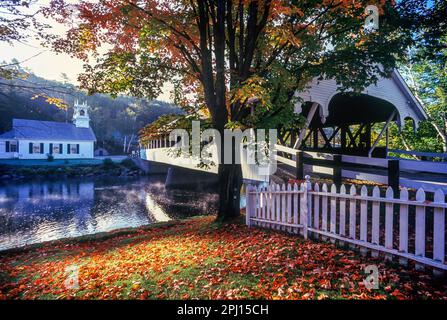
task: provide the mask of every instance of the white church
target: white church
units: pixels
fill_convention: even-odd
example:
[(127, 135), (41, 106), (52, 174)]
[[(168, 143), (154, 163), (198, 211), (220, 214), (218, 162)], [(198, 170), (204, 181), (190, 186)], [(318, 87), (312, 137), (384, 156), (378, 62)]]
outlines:
[(90, 126), (89, 107), (86, 103), (80, 104), (77, 100), (74, 105), (73, 123), (20, 119), (13, 119), (11, 130), (0, 135), (0, 159), (46, 159), (50, 154), (56, 159), (86, 159), (94, 157), (94, 144), (96, 140), (95, 134)]

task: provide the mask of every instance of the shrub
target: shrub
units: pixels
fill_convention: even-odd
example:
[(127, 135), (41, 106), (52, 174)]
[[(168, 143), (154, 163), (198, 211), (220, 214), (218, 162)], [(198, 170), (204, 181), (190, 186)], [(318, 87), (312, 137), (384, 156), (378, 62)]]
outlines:
[(103, 161), (103, 167), (107, 169), (111, 169), (115, 167), (116, 167), (116, 165), (113, 161), (113, 160), (109, 158), (105, 158)]
[(131, 169), (136, 169), (138, 168), (134, 162), (129, 158), (127, 158), (123, 160), (119, 163), (123, 166), (128, 169), (133, 170)]

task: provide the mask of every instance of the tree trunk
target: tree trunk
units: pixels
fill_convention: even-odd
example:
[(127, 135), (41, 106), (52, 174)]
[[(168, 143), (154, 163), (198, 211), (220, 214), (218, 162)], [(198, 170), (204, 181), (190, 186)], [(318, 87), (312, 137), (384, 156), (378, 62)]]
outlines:
[(240, 192), (242, 185), (242, 172), (240, 164), (225, 164), (221, 163), (223, 164), (219, 164), (218, 170), (219, 190), (219, 209), (217, 219), (219, 221), (228, 221), (234, 219), (240, 215)]

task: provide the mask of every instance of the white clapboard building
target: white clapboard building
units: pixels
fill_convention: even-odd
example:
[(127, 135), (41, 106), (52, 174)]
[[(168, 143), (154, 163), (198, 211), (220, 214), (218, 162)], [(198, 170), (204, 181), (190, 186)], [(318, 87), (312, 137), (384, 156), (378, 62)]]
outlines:
[(74, 105), (73, 123), (20, 119), (13, 119), (11, 130), (0, 135), (0, 159), (46, 159), (50, 154), (56, 159), (85, 159), (94, 157), (94, 144), (96, 140), (95, 134), (89, 124), (90, 120), (88, 112), (89, 107), (86, 103), (80, 104), (76, 101)]

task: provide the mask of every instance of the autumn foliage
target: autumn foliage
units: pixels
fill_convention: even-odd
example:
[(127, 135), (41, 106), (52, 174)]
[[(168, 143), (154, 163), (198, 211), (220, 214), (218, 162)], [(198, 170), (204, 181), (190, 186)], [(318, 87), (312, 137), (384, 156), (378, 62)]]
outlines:
[[(154, 227), (145, 227), (125, 232), (116, 231), (97, 241), (69, 242), (57, 241), (32, 250), (2, 255), (0, 259), (0, 298), (5, 299), (159, 299), (239, 299), (243, 298), (290, 299), (447, 299), (447, 286), (435, 283), (429, 275), (410, 269), (394, 268), (380, 260), (375, 261), (357, 256), (353, 251), (342, 250), (331, 244), (303, 240), (295, 236), (253, 228), (249, 232), (246, 226), (240, 224), (220, 225), (214, 224), (211, 217), (201, 217)], [(363, 284), (365, 265), (376, 264), (380, 271), (380, 289), (368, 291)], [(79, 287), (71, 289), (66, 287), (68, 271), (71, 266), (79, 266)]]
[[(365, 10), (370, 1), (362, 0), (273, 1), (269, 0), (205, 0), (183, 1), (159, 0), (115, 0), (83, 1), (75, 4), (62, 0), (52, 0), (46, 14), (67, 25), (68, 30), (65, 35), (52, 42), (54, 50), (68, 53), (86, 61), (85, 72), (79, 76), (80, 85), (91, 93), (102, 92), (114, 95), (123, 94), (153, 98), (158, 96), (166, 82), (173, 83), (173, 101), (195, 113), (201, 112), (222, 136), (225, 129), (246, 128), (275, 128), (285, 132), (302, 124), (292, 110), (296, 102), (295, 91), (300, 90), (314, 77), (335, 79), (342, 89), (361, 90), (380, 76), (389, 75), (411, 38), (402, 28), (396, 4), (390, 0), (375, 1), (381, 16), (380, 29), (370, 33), (364, 28)], [(218, 164), (219, 189), (219, 220), (228, 220), (239, 215), (239, 192), (242, 182), (242, 172), (239, 164)], [(142, 134), (154, 132), (151, 127)]]

